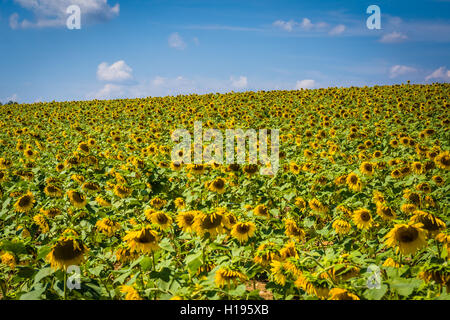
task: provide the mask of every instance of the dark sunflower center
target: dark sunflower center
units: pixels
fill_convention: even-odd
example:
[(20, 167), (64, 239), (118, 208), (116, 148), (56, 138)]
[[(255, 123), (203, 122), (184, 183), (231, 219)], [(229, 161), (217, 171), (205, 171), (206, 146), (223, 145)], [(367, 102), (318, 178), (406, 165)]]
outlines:
[(31, 197), (27, 195), (25, 196), (23, 196), (19, 201), (19, 206), (23, 207), (28, 206), (31, 202)]
[(365, 164), (364, 168), (365, 170), (370, 172), (371, 170), (372, 172), (372, 165), (370, 164)]
[(237, 226), (237, 229), (238, 233), (243, 234), (245, 234), (250, 230), (250, 226), (246, 224), (241, 224)]
[(358, 180), (356, 176), (352, 176), (350, 177), (350, 181), (352, 184), (356, 184)]
[(189, 225), (193, 225), (192, 224), (194, 221), (194, 216), (192, 215), (184, 215), (183, 219), (184, 219), (185, 224)]
[(146, 243), (151, 243), (155, 241), (156, 240), (154, 236), (149, 230), (145, 229), (144, 231), (137, 240), (137, 242), (145, 244)]
[(214, 187), (218, 189), (222, 189), (224, 186), (225, 185), (224, 180), (220, 179), (218, 179), (214, 181)]
[(418, 232), (415, 228), (411, 227), (406, 228), (404, 227), (403, 227), (399, 229), (399, 238), (400, 242), (409, 243), (415, 241), (418, 237), (419, 233)]
[(168, 218), (165, 214), (161, 213), (160, 212), (157, 216), (157, 220), (158, 224), (166, 224), (168, 222)]
[(220, 225), (222, 220), (222, 216), (220, 215), (212, 215), (210, 216), (206, 216), (202, 221), (202, 225), (201, 223), (202, 229), (211, 229), (216, 228)]
[(441, 163), (445, 165), (446, 166), (450, 166), (450, 158), (449, 156), (445, 156), (441, 159)]
[(370, 220), (370, 214), (366, 212), (362, 212), (364, 213), (361, 213), (360, 218), (361, 216), (361, 221), (362, 219), (365, 223), (366, 222)]
[(69, 260), (73, 259), (77, 257), (83, 253), (83, 250), (75, 248), (73, 241), (74, 240), (65, 240), (63, 241), (58, 243), (55, 247), (53, 251), (53, 253), (54, 257), (58, 260)]

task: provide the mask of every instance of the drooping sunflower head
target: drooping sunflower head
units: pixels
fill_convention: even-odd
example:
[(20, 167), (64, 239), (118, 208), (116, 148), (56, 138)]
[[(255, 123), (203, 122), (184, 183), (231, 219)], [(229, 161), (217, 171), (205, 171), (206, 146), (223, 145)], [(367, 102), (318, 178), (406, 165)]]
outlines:
[(423, 229), (427, 230), (430, 234), (431, 236), (435, 236), (437, 234), (442, 230), (446, 228), (446, 226), (445, 222), (431, 214), (427, 212), (419, 210), (416, 210), (411, 218), (411, 222), (416, 223), (420, 223), (423, 225)]
[(47, 260), (50, 262), (52, 269), (61, 269), (65, 270), (71, 265), (79, 265), (84, 259), (85, 254), (87, 253), (88, 249), (78, 237), (76, 233), (69, 229), (65, 231), (52, 247), (50, 252), (47, 256)]
[(47, 196), (52, 197), (62, 197), (62, 190), (56, 186), (52, 185), (48, 185), (44, 188), (44, 192)]
[(100, 187), (97, 183), (93, 182), (87, 182), (83, 184), (82, 187), (83, 190), (88, 193), (96, 193), (96, 192), (100, 191)]
[(160, 211), (155, 211), (151, 216), (151, 222), (157, 226), (160, 230), (166, 230), (170, 228), (172, 224), (172, 217), (169, 216), (166, 212)]
[(158, 197), (154, 197), (156, 198), (151, 199), (150, 204), (149, 202), (150, 206), (151, 206), (156, 209), (159, 209), (166, 205), (167, 201)]
[(140, 229), (129, 231), (127, 233), (122, 240), (126, 241), (129, 248), (132, 252), (149, 253), (156, 251), (159, 247), (158, 243), (159, 239), (158, 233), (156, 231), (152, 230), (151, 226), (145, 226)]
[(336, 219), (332, 224), (333, 229), (334, 229), (337, 234), (347, 234), (351, 230), (351, 226), (347, 221), (339, 219)]
[(244, 281), (248, 278), (244, 274), (235, 268), (231, 267), (223, 267), (218, 270), (217, 271), (215, 277), (215, 282), (218, 287), (223, 287), (226, 285), (230, 286), (231, 284), (232, 283), (237, 284), (238, 281)]
[(426, 238), (426, 232), (422, 224), (418, 223), (410, 223), (408, 224), (396, 224), (392, 230), (385, 236), (386, 239), (385, 244), (390, 247), (394, 247), (404, 255), (413, 254), (420, 249), (426, 246), (427, 243)]
[(73, 190), (69, 190), (67, 194), (70, 201), (73, 206), (77, 208), (83, 208), (85, 207), (87, 203), (86, 196), (77, 191)]
[(254, 215), (262, 217), (270, 217), (269, 210), (264, 204), (260, 204), (255, 207), (253, 211)]
[(390, 207), (382, 204), (377, 206), (377, 214), (383, 218), (381, 219), (388, 220), (392, 220), (396, 218), (396, 214), (394, 210)]
[(120, 224), (107, 217), (96, 222), (96, 226), (98, 230), (109, 237), (113, 236), (116, 231), (120, 230), (121, 227)]
[(118, 197), (124, 199), (122, 198), (126, 198), (132, 193), (132, 189), (127, 187), (123, 185), (118, 185), (118, 184), (114, 186), (114, 194)]
[(300, 240), (304, 239), (305, 235), (305, 231), (299, 227), (295, 221), (291, 219), (286, 219), (285, 222), (285, 233), (287, 236), (296, 240)]
[(329, 299), (332, 300), (360, 300), (360, 298), (356, 295), (352, 293), (345, 289), (338, 288), (334, 288), (329, 291)]
[(194, 231), (201, 236), (205, 235), (208, 232), (211, 238), (223, 232), (223, 226), (224, 214), (219, 211), (215, 211), (208, 214), (203, 212), (196, 215), (194, 222)]
[(446, 152), (442, 152), (434, 158), (434, 160), (436, 164), (436, 166), (442, 169), (449, 170), (450, 170), (450, 152), (448, 151), (444, 151)]

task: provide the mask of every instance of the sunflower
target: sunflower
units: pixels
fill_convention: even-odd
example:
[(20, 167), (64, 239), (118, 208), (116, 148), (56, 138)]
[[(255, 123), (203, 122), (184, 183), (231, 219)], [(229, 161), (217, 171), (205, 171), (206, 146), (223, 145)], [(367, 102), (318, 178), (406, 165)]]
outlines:
[(68, 267), (72, 265), (79, 265), (84, 259), (85, 254), (87, 253), (88, 249), (78, 237), (77, 233), (72, 230), (68, 229), (63, 232), (62, 236), (55, 243), (52, 247), (50, 252), (45, 258), (50, 262), (52, 269), (60, 269), (67, 270)]
[(438, 167), (442, 169), (449, 170), (450, 170), (450, 152), (446, 151), (445, 152), (441, 152), (438, 156), (435, 157), (434, 161), (437, 166)]
[(18, 199), (14, 205), (15, 211), (25, 213), (29, 211), (33, 208), (35, 202), (34, 195), (29, 191), (24, 195), (23, 195)]
[(134, 260), (140, 256), (135, 252), (132, 252), (129, 247), (123, 244), (121, 244), (117, 249), (115, 253), (116, 261), (120, 262), (121, 263), (126, 263)]
[(230, 286), (232, 281), (235, 285), (236, 285), (238, 281), (245, 281), (247, 278), (243, 273), (230, 267), (222, 267), (216, 271), (215, 280), (216, 285), (219, 287), (224, 287), (225, 285)]
[(258, 165), (254, 164), (248, 164), (243, 167), (243, 172), (248, 175), (250, 176), (255, 174), (258, 170)]
[(162, 211), (156, 211), (152, 213), (150, 217), (153, 224), (157, 225), (157, 227), (161, 230), (165, 230), (171, 227), (172, 222), (172, 218), (166, 213)]
[(413, 162), (411, 165), (411, 170), (415, 173), (419, 175), (424, 171), (424, 167), (422, 163), (420, 162)]
[(166, 205), (167, 201), (162, 199), (158, 197), (156, 197), (152, 199), (151, 198), (150, 205), (151, 206), (156, 209), (159, 209)]
[(52, 197), (62, 197), (62, 191), (61, 189), (57, 187), (52, 185), (49, 185), (44, 188), (44, 192), (47, 196)]
[(120, 230), (121, 227), (120, 224), (114, 221), (107, 217), (96, 222), (96, 226), (98, 230), (109, 237), (113, 236), (114, 235), (116, 231)]
[(407, 214), (410, 214), (417, 210), (418, 208), (415, 204), (405, 203), (406, 204), (402, 204), (400, 208), (401, 211)]
[(374, 167), (372, 163), (368, 162), (362, 162), (360, 167), (360, 171), (364, 174), (371, 176), (374, 172)]
[(444, 185), (445, 181), (443, 177), (439, 176), (433, 176), (432, 179), (437, 186), (441, 186)]
[(252, 237), (256, 229), (255, 223), (251, 222), (237, 222), (233, 227), (231, 231), (231, 235), (242, 243), (248, 241), (249, 238)]
[(423, 267), (419, 273), (418, 277), (428, 283), (433, 281), (437, 284), (442, 286), (446, 286), (447, 293), (450, 293), (450, 267), (443, 265), (428, 265)]
[(291, 162), (289, 166), (290, 170), (293, 174), (299, 174), (301, 170), (301, 167), (297, 164), (295, 162)]
[(359, 177), (354, 173), (350, 173), (347, 177), (346, 180), (347, 186), (353, 191), (358, 192), (362, 190), (362, 183)]
[(83, 184), (85, 180), (84, 176), (77, 174), (73, 174), (72, 176), (71, 174), (71, 179), (75, 181), (76, 182), (81, 185), (82, 184)]
[(304, 212), (306, 210), (307, 206), (307, 204), (305, 200), (301, 197), (297, 197), (296, 199), (295, 197), (295, 205), (299, 208), (301, 212)]
[(0, 183), (3, 182), (5, 182), (7, 179), (7, 173), (4, 171), (0, 171)]
[(384, 220), (392, 220), (396, 218), (396, 214), (395, 211), (388, 206), (383, 204), (379, 204), (381, 205), (377, 205), (377, 214)]
[(16, 265), (16, 261), (15, 256), (7, 252), (6, 252), (1, 255), (1, 259), (0, 259), (2, 264), (8, 265), (10, 268), (11, 269), (15, 269)]
[(71, 190), (67, 192), (69, 199), (73, 206), (77, 208), (83, 208), (85, 207), (87, 203), (86, 196), (77, 191), (73, 190)]
[(100, 196), (99, 196), (95, 198), (95, 200), (100, 206), (105, 207), (110, 207), (111, 205), (111, 201)]
[(391, 258), (387, 258), (383, 264), (384, 267), (387, 267), (400, 268), (402, 265), (396, 262)]
[(290, 219), (286, 219), (285, 224), (285, 232), (286, 236), (296, 239), (296, 240), (300, 240), (304, 239), (305, 235), (305, 231), (297, 226), (296, 222), (294, 220)]
[(261, 205), (257, 205), (253, 210), (254, 215), (256, 216), (265, 217), (270, 217), (269, 210), (264, 204), (259, 204)]
[(225, 192), (225, 185), (226, 187), (225, 180), (222, 178), (216, 178), (215, 180), (210, 183), (209, 184), (208, 189), (211, 191), (221, 194)]
[(283, 262), (276, 260), (272, 261), (270, 265), (271, 267), (270, 272), (271, 270), (271, 275), (274, 280), (274, 282), (282, 286), (286, 285), (287, 275), (290, 271), (286, 269)]
[(42, 214), (38, 214), (33, 217), (33, 221), (39, 226), (40, 230), (42, 233), (46, 233), (49, 231), (49, 227), (48, 223), (45, 218)]
[(311, 200), (310, 200), (308, 204), (312, 211), (318, 212), (321, 213), (326, 213), (328, 210), (328, 208), (317, 199), (315, 198)]
[(410, 222), (409, 224), (396, 224), (392, 230), (385, 236), (386, 239), (385, 244), (389, 247), (396, 247), (398, 251), (404, 255), (410, 254), (414, 254), (418, 250), (426, 246), (427, 245), (426, 236), (426, 231), (421, 223), (414, 223)]
[(329, 300), (360, 300), (360, 298), (356, 295), (352, 293), (345, 289), (338, 288), (334, 288), (329, 291), (329, 296), (330, 296)]
[(347, 222), (345, 220), (337, 219), (332, 224), (333, 229), (334, 229), (337, 234), (348, 234), (351, 229), (351, 225)]
[(189, 168), (192, 173), (196, 175), (200, 175), (203, 174), (206, 169), (206, 167), (202, 164), (192, 164), (194, 165), (190, 165)]
[(125, 300), (143, 300), (139, 294), (139, 292), (131, 286), (127, 285), (122, 285), (120, 288), (121, 293), (124, 293), (125, 295)]
[(150, 252), (156, 251), (159, 247), (158, 243), (159, 237), (156, 231), (152, 230), (151, 226), (145, 226), (138, 230), (128, 231), (127, 230), (127, 234), (122, 238), (126, 242), (131, 252), (152, 253)]
[(126, 198), (132, 193), (132, 189), (127, 187), (123, 185), (115, 185), (114, 188), (114, 194), (120, 198)]
[(208, 214), (201, 212), (195, 216), (194, 225), (193, 227), (197, 234), (203, 236), (208, 232), (211, 238), (223, 232), (223, 225), (224, 215), (220, 211), (216, 211)]
[(279, 251), (275, 243), (271, 242), (265, 242), (260, 245), (257, 250), (255, 254), (255, 256), (253, 260), (257, 263), (263, 266), (265, 266), (269, 265), (272, 261), (276, 260), (280, 260), (281, 258), (279, 254)]
[(178, 171), (182, 169), (182, 163), (178, 161), (173, 161), (175, 162), (171, 162), (170, 167), (173, 171)]
[(280, 250), (280, 254), (281, 260), (285, 260), (292, 257), (292, 258), (297, 259), (298, 257), (298, 253), (296, 248), (295, 247), (295, 243), (292, 241), (288, 241), (284, 247)]
[(181, 209), (185, 207), (186, 205), (186, 204), (183, 198), (177, 198), (174, 200), (174, 204), (177, 209)]
[(84, 191), (88, 193), (95, 193), (99, 191), (100, 191), (100, 187), (97, 183), (93, 182), (87, 182), (82, 185), (83, 192)]
[(420, 223), (423, 225), (423, 229), (427, 230), (429, 233), (431, 237), (433, 237), (437, 235), (440, 231), (446, 228), (446, 224), (440, 219), (427, 212), (419, 210), (415, 211), (414, 210), (414, 214), (411, 218), (411, 222), (416, 223)]
[(355, 224), (359, 229), (369, 229), (373, 224), (373, 220), (371, 214), (369, 210), (364, 208), (360, 208), (360, 209), (354, 211), (352, 217)]
[(187, 212), (182, 212), (177, 215), (176, 219), (177, 225), (184, 231), (182, 232), (190, 233), (194, 231), (194, 223), (196, 215), (202, 212), (196, 211), (185, 211)]

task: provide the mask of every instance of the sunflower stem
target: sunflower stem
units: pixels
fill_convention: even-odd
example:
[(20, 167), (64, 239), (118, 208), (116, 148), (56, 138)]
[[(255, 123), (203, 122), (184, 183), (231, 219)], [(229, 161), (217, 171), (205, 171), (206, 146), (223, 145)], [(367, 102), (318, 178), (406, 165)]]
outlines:
[(64, 300), (67, 300), (67, 273), (68, 272), (64, 271)]

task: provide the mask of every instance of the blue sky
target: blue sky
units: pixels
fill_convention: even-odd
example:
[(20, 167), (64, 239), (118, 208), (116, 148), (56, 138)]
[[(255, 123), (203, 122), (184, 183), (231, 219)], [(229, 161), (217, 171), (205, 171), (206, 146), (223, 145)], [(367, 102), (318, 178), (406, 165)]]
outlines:
[[(400, 83), (410, 80), (415, 83), (450, 82), (450, 0), (402, 1), (264, 1), (213, 1), (75, 0), (0, 0), (0, 101), (5, 102), (11, 99), (19, 102), (52, 101), (143, 97), (196, 93), (261, 90), (377, 85)], [(81, 30), (68, 30), (66, 8), (74, 3), (81, 8)], [(370, 14), (365, 12), (369, 5), (378, 5), (381, 10), (381, 30), (369, 30), (365, 23)]]

